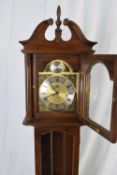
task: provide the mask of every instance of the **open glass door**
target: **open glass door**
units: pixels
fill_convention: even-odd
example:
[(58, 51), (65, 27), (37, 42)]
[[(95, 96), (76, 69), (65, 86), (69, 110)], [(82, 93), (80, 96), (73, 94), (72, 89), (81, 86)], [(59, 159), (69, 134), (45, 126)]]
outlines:
[[(85, 93), (82, 93), (83, 108), (84, 108), (82, 115), (82, 119), (83, 123), (87, 125), (101, 135), (113, 143), (117, 141), (117, 56), (115, 55), (94, 55), (86, 57), (82, 60), (83, 75), (82, 76), (82, 85), (83, 83)], [(87, 59), (87, 63), (86, 65), (86, 61)]]

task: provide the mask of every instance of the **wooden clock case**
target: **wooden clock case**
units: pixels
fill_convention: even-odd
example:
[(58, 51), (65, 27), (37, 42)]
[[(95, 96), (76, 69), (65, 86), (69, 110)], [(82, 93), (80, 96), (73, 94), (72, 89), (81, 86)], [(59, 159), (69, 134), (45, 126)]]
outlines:
[[(86, 38), (77, 24), (67, 19), (63, 20), (63, 24), (68, 27), (71, 32), (71, 39), (68, 41), (64, 41), (61, 36), (62, 36), (62, 30), (60, 29), (61, 23), (60, 17), (61, 13), (60, 7), (58, 7), (57, 12), (57, 19), (56, 23), (57, 27), (55, 31), (55, 39), (49, 42), (45, 37), (45, 33), (48, 27), (53, 24), (53, 19), (49, 19), (42, 22), (37, 26), (32, 35), (29, 39), (24, 41), (19, 41), (24, 47), (22, 51), (25, 55), (25, 69), (26, 91), (26, 116), (24, 120), (24, 125), (30, 125), (34, 126), (35, 136), (35, 159), (36, 175), (77, 175), (78, 173), (79, 156), (80, 134), (80, 127), (84, 125), (88, 126), (107, 139), (112, 142), (115, 143), (117, 139), (117, 97), (116, 99), (117, 91), (117, 55), (94, 55), (94, 50), (91, 48), (98, 42), (92, 42), (86, 39)], [(59, 112), (55, 111), (49, 112), (39, 112), (39, 108), (38, 105), (39, 101), (38, 88), (38, 72), (42, 72), (47, 64), (56, 59), (61, 59), (67, 62), (71, 67), (72, 65), (74, 71), (80, 73), (80, 81), (78, 87), (77, 112)], [(109, 71), (110, 77), (114, 82), (113, 99), (112, 113), (111, 120), (111, 127), (110, 131), (109, 131), (93, 121), (89, 118), (87, 118), (88, 114), (88, 109), (86, 91), (87, 76), (91, 69), (93, 65), (98, 62), (103, 62)]]

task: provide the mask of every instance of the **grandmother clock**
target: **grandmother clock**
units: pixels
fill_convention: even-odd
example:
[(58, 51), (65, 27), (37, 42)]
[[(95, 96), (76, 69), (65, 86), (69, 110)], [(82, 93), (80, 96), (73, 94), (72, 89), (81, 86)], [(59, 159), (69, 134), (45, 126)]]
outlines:
[[(49, 42), (45, 37), (46, 28), (53, 24), (53, 20), (51, 18), (40, 23), (34, 31), (31, 37), (27, 40), (19, 42), (24, 46), (23, 52), (25, 56), (26, 96), (26, 116), (24, 120), (24, 125), (31, 125), (34, 127), (35, 135), (35, 161), (36, 175), (78, 175), (79, 159), (80, 131), (80, 127), (86, 125), (113, 143), (115, 143), (117, 139), (117, 63), (117, 55), (94, 55), (94, 50), (91, 48), (97, 43), (88, 41), (77, 24), (67, 19), (64, 20), (63, 24), (69, 28), (71, 32), (71, 39), (67, 41), (62, 40), (61, 19), (60, 21), (61, 10), (58, 6), (57, 13), (57, 17), (55, 35), (55, 39)], [(111, 100), (112, 100), (111, 109), (110, 128), (108, 129), (103, 126), (92, 118), (93, 114), (90, 112), (92, 88), (91, 81), (92, 81), (91, 72), (95, 64), (100, 64), (104, 66), (108, 74), (109, 79), (113, 82), (113, 90)], [(95, 103), (93, 103), (93, 108), (96, 108)], [(99, 104), (104, 108), (105, 108), (104, 104)], [(95, 98), (97, 92), (93, 93)], [(102, 76), (97, 78), (99, 81)], [(98, 91), (101, 85), (99, 84)]]

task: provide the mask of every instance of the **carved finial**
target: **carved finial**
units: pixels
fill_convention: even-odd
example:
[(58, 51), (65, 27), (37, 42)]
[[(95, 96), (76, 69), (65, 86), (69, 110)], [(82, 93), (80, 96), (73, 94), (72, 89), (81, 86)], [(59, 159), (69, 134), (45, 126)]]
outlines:
[(60, 6), (58, 6), (57, 11), (57, 18), (60, 18), (61, 14), (61, 10)]
[(57, 30), (60, 30), (61, 21), (60, 18), (61, 14), (61, 10), (60, 6), (58, 6), (57, 11), (57, 21), (56, 19)]

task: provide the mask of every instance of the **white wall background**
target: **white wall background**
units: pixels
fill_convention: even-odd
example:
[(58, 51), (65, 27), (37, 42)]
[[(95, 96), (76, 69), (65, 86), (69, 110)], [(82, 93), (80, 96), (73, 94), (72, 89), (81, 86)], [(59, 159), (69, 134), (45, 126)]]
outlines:
[[(23, 55), (20, 51), (22, 47), (18, 42), (19, 40), (23, 40), (28, 38), (38, 23), (47, 18), (53, 17), (56, 20), (56, 9), (59, 3), (62, 9), (62, 18), (70, 18), (80, 25), (88, 39), (95, 41), (98, 41), (98, 45), (94, 48), (98, 51), (96, 53), (117, 53), (117, 1), (115, 0), (51, 0), (0, 0), (0, 175), (34, 175), (34, 161), (33, 128), (23, 126), (22, 122), (25, 115), (25, 100), (24, 69), (24, 62)], [(80, 175), (117, 175), (117, 144), (113, 145), (87, 127), (81, 128), (81, 144), (80, 167)], [(48, 31), (51, 36), (52, 30)], [(65, 34), (64, 37), (68, 37)]]

